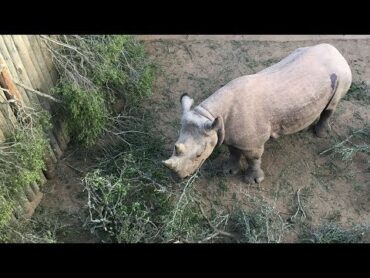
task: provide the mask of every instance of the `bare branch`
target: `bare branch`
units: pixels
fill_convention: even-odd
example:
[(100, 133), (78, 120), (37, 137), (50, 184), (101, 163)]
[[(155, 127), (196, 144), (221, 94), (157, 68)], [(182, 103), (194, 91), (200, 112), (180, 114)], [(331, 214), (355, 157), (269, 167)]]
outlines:
[(298, 214), (300, 210), (301, 212), (303, 217), (306, 218), (306, 214), (301, 203), (300, 196), (300, 194), (299, 194), (302, 188), (300, 188), (299, 190), (298, 188), (297, 195), (298, 205), (296, 213), (291, 217), (290, 218), (291, 221), (294, 221), (295, 218)]
[(78, 50), (77, 48), (72, 46), (50, 38), (44, 35), (41, 35), (41, 39), (42, 38), (45, 40), (47, 40), (64, 47), (66, 47), (75, 51), (79, 54), (87, 59), (87, 58), (84, 54), (79, 51)]
[(74, 167), (69, 164), (64, 162), (65, 165), (70, 168), (81, 174), (85, 173), (84, 172)]
[(64, 102), (60, 100), (53, 97), (49, 95), (36, 90), (29, 87), (21, 83), (17, 82), (14, 82), (18, 85), (25, 89), (38, 95), (49, 99), (55, 102), (59, 103), (63, 103)]
[(196, 202), (203, 216), (207, 221), (209, 225), (215, 232), (215, 234), (211, 236), (210, 236), (203, 240), (203, 241), (207, 241), (211, 239), (212, 238), (216, 237), (217, 235), (221, 235), (226, 236), (232, 238), (238, 242), (239, 242), (239, 240), (237, 236), (228, 232), (221, 230), (214, 226), (211, 222), (207, 217), (205, 214), (203, 209), (201, 205), (197, 200)]

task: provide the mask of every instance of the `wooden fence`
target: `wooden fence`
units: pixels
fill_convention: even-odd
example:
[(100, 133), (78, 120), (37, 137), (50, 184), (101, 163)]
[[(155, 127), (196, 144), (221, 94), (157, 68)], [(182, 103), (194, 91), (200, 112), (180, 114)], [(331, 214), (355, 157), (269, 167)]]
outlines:
[(11, 135), (13, 126), (12, 122), (16, 121), (16, 113), (11, 106), (11, 102), (15, 99), (25, 106), (30, 107), (40, 107), (46, 110), (51, 114), (53, 122), (53, 128), (48, 134), (49, 143), (47, 155), (45, 157), (47, 169), (41, 173), (43, 178), (41, 182), (30, 184), (25, 190), (24, 195), (20, 201), (21, 213), (27, 217), (31, 216), (42, 198), (43, 194), (41, 190), (42, 185), (49, 179), (53, 178), (55, 171), (55, 166), (58, 160), (67, 146), (69, 139), (63, 123), (55, 117), (54, 105), (48, 98), (41, 96), (40, 92), (48, 95), (52, 87), (56, 84), (58, 76), (49, 51), (44, 43), (43, 38), (37, 35), (0, 35), (0, 143), (2, 143)]

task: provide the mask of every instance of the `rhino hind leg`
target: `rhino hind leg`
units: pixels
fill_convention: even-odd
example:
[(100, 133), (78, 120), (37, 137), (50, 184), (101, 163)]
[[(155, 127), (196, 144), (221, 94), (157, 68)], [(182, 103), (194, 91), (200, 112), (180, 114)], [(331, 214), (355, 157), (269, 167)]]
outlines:
[(318, 123), (315, 125), (314, 130), (317, 137), (323, 138), (327, 137), (328, 133), (330, 130), (329, 119), (331, 115), (332, 117), (333, 111), (334, 110), (324, 110), (321, 114)]
[(223, 166), (223, 170), (224, 174), (231, 174), (233, 175), (238, 173), (240, 169), (240, 160), (242, 153), (242, 151), (234, 147), (230, 146), (228, 146), (230, 154), (228, 161), (225, 162)]
[(245, 156), (248, 163), (248, 168), (246, 169), (246, 173), (244, 177), (244, 181), (248, 184), (261, 183), (264, 179), (264, 173), (262, 169), (261, 168), (261, 158), (264, 150), (264, 146), (260, 148), (252, 150), (243, 151), (244, 155)]

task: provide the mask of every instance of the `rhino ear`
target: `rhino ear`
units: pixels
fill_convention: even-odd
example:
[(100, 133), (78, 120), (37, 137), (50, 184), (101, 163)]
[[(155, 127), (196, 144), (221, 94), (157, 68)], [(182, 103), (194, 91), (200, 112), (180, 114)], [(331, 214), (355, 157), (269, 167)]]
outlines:
[(207, 131), (208, 130), (215, 130), (217, 133), (218, 139), (217, 146), (219, 146), (223, 143), (225, 135), (225, 133), (223, 119), (222, 117), (218, 116), (212, 123), (205, 127)]
[(181, 105), (182, 109), (182, 113), (187, 112), (188, 112), (193, 104), (194, 100), (193, 99), (189, 97), (187, 93), (184, 93), (180, 98)]

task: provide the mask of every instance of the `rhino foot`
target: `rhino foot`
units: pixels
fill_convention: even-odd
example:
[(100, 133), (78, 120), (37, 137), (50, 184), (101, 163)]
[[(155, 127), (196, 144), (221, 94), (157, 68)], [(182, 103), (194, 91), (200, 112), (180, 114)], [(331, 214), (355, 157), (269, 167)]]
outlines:
[(321, 138), (325, 138), (329, 136), (329, 132), (330, 128), (327, 124), (327, 126), (320, 125), (316, 125), (314, 128), (314, 131), (317, 137)]
[(234, 175), (238, 173), (240, 169), (240, 163), (239, 161), (231, 160), (227, 160), (229, 161), (225, 162), (222, 168), (224, 174), (227, 175)]
[(264, 174), (263, 170), (259, 169), (254, 169), (248, 168), (244, 177), (244, 182), (246, 182), (248, 184), (261, 183), (264, 179)]
[(328, 136), (331, 129), (329, 122), (329, 119), (332, 114), (333, 114), (333, 110), (324, 110), (321, 114), (318, 123), (314, 126), (314, 130), (317, 137), (324, 138)]

